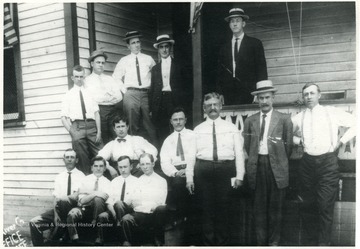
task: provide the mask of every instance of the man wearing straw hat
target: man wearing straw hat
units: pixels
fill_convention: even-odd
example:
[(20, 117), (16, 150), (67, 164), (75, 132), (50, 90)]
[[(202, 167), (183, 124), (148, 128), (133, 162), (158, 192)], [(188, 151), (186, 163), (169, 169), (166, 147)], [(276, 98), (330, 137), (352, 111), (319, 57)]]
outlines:
[(147, 138), (151, 141), (151, 143), (156, 145), (157, 141), (155, 128), (150, 118), (149, 101), (148, 93), (151, 85), (151, 69), (155, 66), (155, 62), (151, 56), (143, 54), (141, 51), (141, 42), (139, 38), (143, 36), (137, 31), (131, 31), (126, 33), (124, 40), (127, 42), (127, 47), (132, 52), (128, 55), (120, 59), (114, 70), (113, 76), (117, 82), (119, 82), (122, 88), (124, 95), (123, 103), (124, 111), (130, 122), (130, 131), (131, 135), (142, 135), (140, 129), (140, 121), (147, 134)]
[(217, 88), (218, 92), (223, 95), (225, 105), (251, 104), (254, 98), (250, 93), (255, 90), (256, 81), (267, 80), (267, 69), (263, 46), (261, 41), (255, 38), (247, 36), (243, 30), (249, 17), (241, 8), (234, 8), (229, 11), (229, 15), (224, 19), (228, 23), (233, 35), (231, 40), (227, 40), (223, 47), (221, 49), (219, 54)]
[(273, 109), (274, 94), (278, 90), (273, 87), (272, 81), (268, 80), (263, 80), (256, 84), (257, 89), (251, 94), (257, 97), (261, 111), (245, 119), (244, 130), (244, 145), (245, 149), (248, 154), (248, 161), (246, 167), (247, 176), (250, 188), (254, 190), (253, 208), (257, 245), (265, 245), (275, 246), (279, 245), (280, 240), (281, 222), (281, 212), (285, 193), (285, 189), (289, 183), (289, 158), (291, 154), (292, 144), (292, 123), (289, 115), (278, 112)]
[(152, 119), (157, 128), (157, 133), (160, 145), (171, 132), (170, 127), (169, 118), (173, 109), (181, 103), (181, 100), (184, 101), (183, 94), (184, 83), (182, 80), (180, 67), (176, 60), (173, 59), (170, 55), (171, 49), (175, 42), (169, 35), (165, 34), (166, 35), (161, 35), (156, 38), (156, 43), (152, 46), (157, 49), (161, 59), (160, 63), (154, 66), (152, 70), (151, 87), (149, 97), (150, 110), (152, 114)]

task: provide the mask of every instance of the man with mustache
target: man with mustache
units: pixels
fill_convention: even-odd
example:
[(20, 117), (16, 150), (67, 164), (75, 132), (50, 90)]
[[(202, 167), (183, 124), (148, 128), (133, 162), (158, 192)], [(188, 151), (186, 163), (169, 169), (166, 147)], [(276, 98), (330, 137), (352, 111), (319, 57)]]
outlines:
[[(308, 243), (306, 245), (330, 246), (334, 205), (338, 191), (339, 181), (338, 149), (356, 135), (356, 120), (354, 116), (340, 109), (329, 106), (323, 106), (318, 103), (321, 96), (320, 87), (313, 83), (307, 83), (302, 90), (303, 98), (305, 103), (306, 109), (292, 118), (294, 133), (294, 143), (304, 146), (304, 153), (300, 161), (299, 169), (300, 183), (300, 197), (303, 202), (301, 209), (301, 216), (304, 226), (302, 238)], [(350, 127), (339, 140), (338, 134), (340, 126)]]
[(207, 246), (213, 246), (228, 245), (229, 239), (228, 213), (231, 188), (231, 178), (236, 177), (233, 186), (236, 189), (242, 185), (244, 174), (243, 140), (240, 132), (234, 124), (224, 120), (220, 117), (220, 113), (222, 106), (220, 95), (214, 92), (204, 95), (203, 111), (207, 114), (207, 120), (200, 124), (194, 129), (196, 145), (196, 163), (194, 168), (188, 165), (186, 170), (187, 180), (187, 187), (190, 193), (196, 192), (200, 199), (202, 210), (202, 222), (203, 244)]
[(292, 125), (290, 116), (273, 110), (274, 95), (277, 89), (273, 87), (272, 81), (267, 80), (257, 82), (257, 89), (250, 94), (257, 96), (260, 108), (259, 112), (247, 118), (244, 125), (244, 147), (249, 156), (246, 167), (247, 177), (250, 188), (254, 190), (253, 203), (253, 210), (257, 245), (262, 246), (278, 246), (280, 241), (282, 209), (286, 188), (289, 183), (289, 158), (291, 154), (292, 142)]

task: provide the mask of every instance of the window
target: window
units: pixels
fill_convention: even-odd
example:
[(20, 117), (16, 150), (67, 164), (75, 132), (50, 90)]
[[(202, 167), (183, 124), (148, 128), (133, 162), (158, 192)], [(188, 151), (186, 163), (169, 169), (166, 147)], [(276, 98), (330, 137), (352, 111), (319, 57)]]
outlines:
[(17, 4), (4, 3), (4, 22), (3, 65), (4, 75), (3, 79), (4, 99), (4, 126), (22, 125), (22, 121), (24, 121), (24, 115), (23, 92), (21, 78), (20, 52), (19, 47), (19, 41), (17, 36), (18, 32), (17, 13)]

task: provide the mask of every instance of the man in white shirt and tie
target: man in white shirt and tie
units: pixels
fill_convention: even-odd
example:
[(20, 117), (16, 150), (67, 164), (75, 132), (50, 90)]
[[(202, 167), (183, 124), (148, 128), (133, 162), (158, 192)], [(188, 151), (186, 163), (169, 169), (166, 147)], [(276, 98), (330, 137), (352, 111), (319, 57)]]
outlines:
[[(78, 192), (82, 181), (85, 177), (84, 173), (80, 171), (75, 167), (78, 160), (76, 153), (73, 149), (67, 149), (64, 154), (63, 159), (66, 169), (66, 170), (58, 174), (55, 179), (54, 186), (54, 190), (53, 194), (55, 198), (54, 201), (54, 208), (42, 214), (31, 219), (29, 223), (32, 242), (34, 246), (44, 246), (43, 231), (55, 226), (54, 231), (50, 234), (49, 241), (54, 240), (62, 234), (58, 231), (61, 225), (66, 223), (66, 218), (68, 213), (72, 208), (77, 206)], [(54, 226), (50, 226), (53, 222)]]
[(93, 174), (86, 176), (81, 183), (80, 189), (79, 190), (78, 207), (73, 208), (69, 213), (67, 219), (67, 225), (70, 238), (72, 244), (75, 245), (79, 242), (79, 235), (78, 235), (76, 223), (80, 221), (88, 222), (86, 223), (91, 225), (92, 228), (97, 229), (97, 236), (95, 240), (95, 245), (101, 245), (103, 242), (99, 236), (98, 227), (100, 222), (98, 218), (99, 215), (107, 210), (107, 207), (110, 203), (108, 199), (111, 188), (111, 185), (109, 180), (103, 176), (106, 169), (106, 162), (101, 156), (97, 156), (92, 159), (92, 167), (91, 167)]
[[(243, 139), (239, 131), (233, 123), (223, 120), (220, 116), (220, 112), (222, 108), (221, 98), (219, 94), (214, 92), (204, 95), (203, 109), (207, 116), (207, 120), (197, 126), (194, 130), (196, 138), (196, 163), (194, 168), (188, 166), (186, 171), (187, 177), (187, 187), (191, 193), (195, 190), (201, 200), (202, 212), (202, 220), (203, 244), (206, 246), (213, 246), (228, 245), (229, 241), (229, 230), (228, 213), (231, 185), (232, 187), (231, 178), (236, 177), (233, 186), (236, 189), (242, 186), (245, 170), (244, 166), (243, 143)], [(193, 179), (195, 175), (195, 183)]]
[(155, 239), (155, 245), (164, 245), (164, 226), (167, 215), (167, 208), (165, 204), (168, 189), (166, 180), (154, 172), (154, 159), (152, 155), (147, 153), (145, 153), (140, 156), (140, 167), (144, 174), (139, 179), (136, 197), (131, 201), (135, 211), (122, 217), (121, 224), (122, 233), (124, 240), (123, 246), (128, 246), (138, 242), (139, 236), (140, 234), (148, 231), (150, 227), (154, 227)]
[[(301, 144), (304, 148), (304, 153), (300, 161), (299, 169), (300, 185), (300, 191), (299, 195), (302, 201), (301, 214), (304, 226), (303, 245), (312, 245), (329, 246), (331, 241), (331, 235), (334, 207), (339, 184), (339, 168), (337, 154), (340, 147), (345, 144), (356, 135), (356, 120), (354, 116), (338, 108), (320, 105), (319, 101), (321, 94), (319, 86), (313, 83), (308, 83), (302, 89), (302, 93), (306, 109), (292, 117), (294, 136), (294, 144)], [(349, 128), (341, 138), (337, 138), (340, 126)]]
[(73, 74), (71, 78), (75, 85), (66, 94), (62, 102), (61, 115), (61, 120), (64, 126), (71, 136), (72, 140), (72, 145), (78, 156), (79, 160), (78, 167), (85, 175), (90, 174), (90, 159), (97, 155), (98, 151), (104, 146), (101, 139), (101, 125), (98, 105), (93, 98), (89, 91), (84, 88), (83, 85), (84, 76), (85, 72), (82, 66), (76, 65), (73, 69)]
[(114, 78), (104, 73), (107, 58), (107, 54), (100, 50), (94, 50), (91, 54), (88, 60), (92, 68), (92, 73), (85, 78), (84, 87), (89, 90), (95, 100), (99, 106), (99, 110), (101, 122), (101, 133), (104, 145), (115, 137), (115, 134), (112, 128), (112, 120), (114, 116), (122, 114), (122, 97), (121, 88), (119, 84), (114, 80)]
[(99, 151), (98, 155), (104, 158), (105, 160), (110, 161), (111, 166), (112, 165), (117, 162), (119, 157), (125, 155), (129, 156), (131, 160), (132, 168), (131, 172), (134, 176), (138, 177), (143, 174), (138, 165), (140, 155), (146, 152), (151, 154), (156, 159), (158, 152), (156, 148), (150, 143), (145, 139), (139, 136), (128, 135), (129, 125), (129, 121), (127, 117), (123, 116), (116, 116), (113, 120), (113, 128), (117, 136), (116, 138), (105, 145), (103, 149)]
[[(128, 48), (131, 52), (130, 54), (120, 59), (114, 70), (113, 76), (117, 82), (121, 85), (124, 96), (123, 102), (124, 114), (130, 119), (130, 135), (141, 135), (149, 139), (154, 144), (157, 146), (156, 130), (150, 118), (149, 101), (148, 93), (151, 85), (151, 70), (155, 63), (151, 56), (141, 53), (141, 42), (139, 38), (143, 36), (137, 31), (126, 32), (125, 40), (127, 43)], [(144, 128), (144, 130), (140, 131), (140, 122)]]

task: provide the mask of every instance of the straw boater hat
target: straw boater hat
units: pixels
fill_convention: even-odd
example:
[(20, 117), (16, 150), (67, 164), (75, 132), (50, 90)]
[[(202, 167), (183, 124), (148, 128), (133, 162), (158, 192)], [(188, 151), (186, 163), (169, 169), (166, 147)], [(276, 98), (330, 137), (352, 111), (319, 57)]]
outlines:
[(230, 19), (234, 17), (242, 17), (244, 21), (245, 20), (249, 20), (249, 16), (244, 14), (246, 13), (244, 12), (245, 11), (240, 8), (232, 8), (234, 9), (230, 9), (229, 14), (229, 16), (225, 18), (224, 18), (226, 22), (229, 22)]
[(169, 35), (165, 34), (163, 35), (161, 35), (156, 38), (156, 43), (153, 45), (155, 49), (158, 49), (158, 46), (163, 43), (171, 43), (172, 45), (176, 42), (174, 40), (170, 39)]
[(93, 61), (96, 57), (103, 56), (105, 59), (106, 61), (108, 57), (104, 52), (105, 51), (100, 50), (96, 50), (94, 51), (93, 51), (88, 59), (88, 61), (89, 63)]
[(270, 80), (263, 80), (258, 82), (257, 81), (256, 87), (256, 91), (251, 92), (252, 95), (256, 95), (261, 93), (270, 92), (274, 92), (274, 94), (277, 90), (273, 85), (272, 81)]
[(134, 38), (138, 38), (143, 36), (137, 31), (129, 31), (131, 32), (127, 32), (124, 39), (122, 39), (126, 41), (131, 39)]

